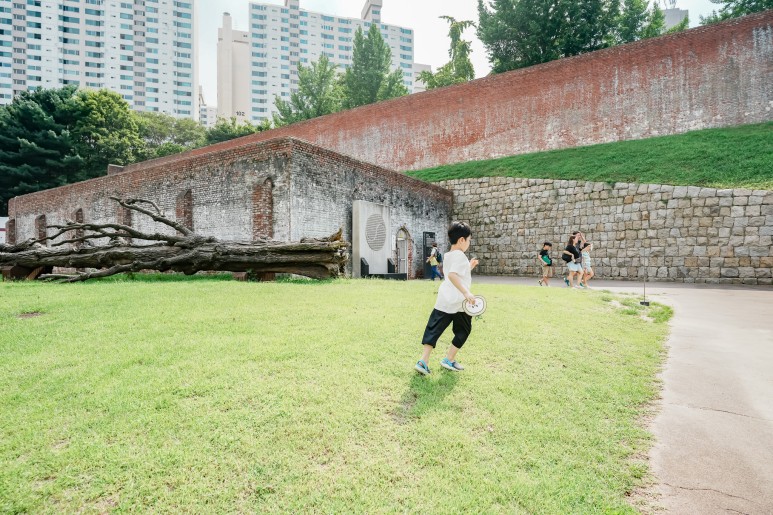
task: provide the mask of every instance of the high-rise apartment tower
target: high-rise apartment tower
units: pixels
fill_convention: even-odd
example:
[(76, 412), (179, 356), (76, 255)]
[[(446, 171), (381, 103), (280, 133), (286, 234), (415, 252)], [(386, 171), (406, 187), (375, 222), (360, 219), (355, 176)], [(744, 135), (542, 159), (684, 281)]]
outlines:
[[(361, 18), (347, 18), (300, 9), (299, 0), (285, 0), (284, 6), (271, 4), (251, 3), (249, 9), (249, 30), (245, 32), (232, 30), (230, 14), (224, 15), (223, 27), (220, 31), (219, 45), (230, 46), (231, 50), (218, 48), (218, 115), (227, 118), (234, 116), (241, 120), (259, 121), (271, 118), (276, 111), (274, 101), (276, 96), (287, 100), (298, 85), (297, 67), (299, 63), (307, 66), (324, 55), (342, 71), (352, 63), (354, 33), (360, 27), (366, 33), (372, 24), (377, 24), (392, 52), (392, 69), (402, 68), (406, 87), (410, 93), (424, 88), (416, 84), (414, 73), (414, 34), (412, 29), (381, 23), (382, 0), (367, 0), (363, 8)], [(248, 52), (243, 55), (244, 41), (248, 42)], [(223, 98), (230, 91), (230, 100)]]
[(56, 88), (69, 84), (98, 89), (105, 88), (118, 92), (135, 110), (162, 112), (178, 117), (198, 118), (195, 5), (193, 0), (0, 0), (0, 104), (7, 104), (18, 92), (39, 88)]

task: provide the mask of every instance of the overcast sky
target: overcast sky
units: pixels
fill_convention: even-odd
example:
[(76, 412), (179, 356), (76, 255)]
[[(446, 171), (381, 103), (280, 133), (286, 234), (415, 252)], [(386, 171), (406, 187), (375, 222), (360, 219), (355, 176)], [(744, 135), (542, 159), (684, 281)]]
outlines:
[[(448, 61), (449, 40), (447, 36), (448, 24), (438, 16), (445, 15), (454, 17), (458, 20), (477, 20), (477, 0), (383, 0), (382, 22), (414, 29), (415, 62), (432, 65), (433, 71)], [(222, 25), (222, 12), (230, 12), (234, 20), (235, 28), (239, 30), (248, 30), (248, 10), (249, 0), (198, 0), (200, 82), (203, 87), (205, 99), (209, 105), (216, 105), (217, 70), (216, 61), (217, 29)], [(359, 18), (366, 0), (300, 0), (301, 8), (343, 17)], [(474, 29), (468, 29), (464, 34), (464, 38), (473, 42), (473, 53), (471, 58), (476, 70), (476, 77), (485, 76), (490, 70), (484, 48), (476, 36)], [(706, 15), (718, 7), (709, 0), (677, 0), (676, 7), (689, 10), (691, 26), (697, 26), (700, 15)], [(284, 5), (284, 0), (263, 0), (257, 3)]]

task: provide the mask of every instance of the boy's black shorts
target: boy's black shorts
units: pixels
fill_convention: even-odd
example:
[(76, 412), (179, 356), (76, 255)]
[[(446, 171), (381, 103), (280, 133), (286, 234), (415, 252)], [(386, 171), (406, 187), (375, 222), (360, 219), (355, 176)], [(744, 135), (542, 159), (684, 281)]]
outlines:
[(452, 343), (455, 347), (461, 349), (471, 332), (472, 327), (471, 325), (472, 317), (463, 312), (459, 312), (452, 314), (433, 309), (428, 321), (422, 340), (422, 345), (430, 345), (434, 348), (438, 340), (449, 325), (453, 324), (452, 328), (454, 335)]

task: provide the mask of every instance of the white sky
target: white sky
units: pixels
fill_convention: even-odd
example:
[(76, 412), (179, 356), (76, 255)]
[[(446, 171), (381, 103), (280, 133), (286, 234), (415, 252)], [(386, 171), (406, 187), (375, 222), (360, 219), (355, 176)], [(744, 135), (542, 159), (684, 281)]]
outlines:
[[(448, 61), (448, 23), (438, 18), (442, 15), (448, 15), (460, 20), (472, 20), (477, 22), (477, 0), (383, 0), (382, 22), (414, 29), (414, 53), (416, 62), (431, 65), (434, 70)], [(248, 30), (248, 10), (249, 0), (197, 0), (199, 32), (199, 75), (205, 98), (209, 105), (216, 105), (217, 69), (216, 61), (217, 31), (222, 23), (222, 12), (229, 12), (234, 20), (235, 30)], [(359, 18), (366, 0), (300, 0), (301, 8), (343, 17)], [(464, 39), (472, 41), (473, 52), (471, 58), (476, 70), (476, 77), (483, 77), (491, 71), (484, 48), (477, 38), (474, 27), (464, 32)], [(691, 26), (699, 25), (699, 15), (706, 15), (718, 7), (709, 0), (677, 0), (676, 6), (689, 11)], [(284, 4), (284, 0), (261, 0), (256, 3)]]

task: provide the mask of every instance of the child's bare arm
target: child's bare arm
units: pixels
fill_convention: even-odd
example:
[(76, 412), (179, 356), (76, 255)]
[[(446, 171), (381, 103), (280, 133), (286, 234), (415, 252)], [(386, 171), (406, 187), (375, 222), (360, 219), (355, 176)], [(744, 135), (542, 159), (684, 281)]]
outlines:
[(474, 296), (466, 287), (462, 282), (458, 274), (454, 272), (448, 273), (448, 278), (453, 285), (463, 294), (466, 299), (474, 304), (476, 301)]

